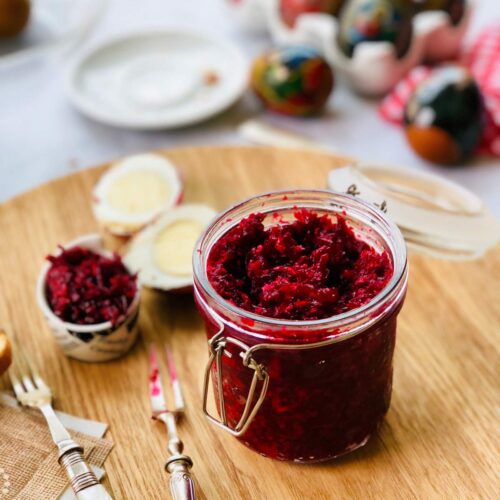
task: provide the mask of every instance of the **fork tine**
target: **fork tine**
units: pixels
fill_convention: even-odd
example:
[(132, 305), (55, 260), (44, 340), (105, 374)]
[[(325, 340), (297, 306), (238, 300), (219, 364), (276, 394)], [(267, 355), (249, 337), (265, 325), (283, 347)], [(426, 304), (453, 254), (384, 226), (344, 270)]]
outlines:
[(16, 397), (18, 397), (26, 392), (22, 384), (14, 371), (13, 367), (11, 367), (8, 371), (9, 376), (14, 392), (16, 395)]
[(19, 352), (15, 336), (9, 336), (12, 343), (13, 350), (15, 354), (13, 363), (9, 368), (7, 372), (9, 378), (13, 389), (16, 396), (17, 397), (26, 393), (26, 389), (21, 382), (23, 371), (20, 366), (22, 359), (22, 357)]
[(185, 405), (183, 396), (180, 384), (178, 377), (175, 363), (172, 351), (167, 343), (165, 345), (166, 361), (169, 377), (170, 382), (172, 390), (174, 396), (175, 410), (179, 412), (184, 410)]
[(157, 350), (155, 344), (151, 343), (149, 347), (149, 374), (150, 396), (153, 413), (167, 411), (167, 407), (160, 375), (159, 371)]
[(23, 374), (22, 379), (23, 384), (27, 391), (32, 391), (36, 389), (34, 384), (31, 378), (28, 374)]
[(23, 368), (18, 366), (19, 375), (25, 388), (28, 392), (36, 389), (34, 382), (32, 378), (32, 367), (27, 357), (23, 355), (22, 360)]
[(40, 375), (38, 370), (31, 362), (27, 361), (27, 363), (29, 366), (31, 373), (33, 381), (37, 388), (41, 389), (50, 390), (50, 389), (44, 381)]
[(20, 349), (16, 349), (15, 361), (9, 370), (9, 376), (16, 396), (37, 389), (43, 389), (50, 392), (50, 389), (41, 377), (36, 367), (32, 363), (24, 354)]

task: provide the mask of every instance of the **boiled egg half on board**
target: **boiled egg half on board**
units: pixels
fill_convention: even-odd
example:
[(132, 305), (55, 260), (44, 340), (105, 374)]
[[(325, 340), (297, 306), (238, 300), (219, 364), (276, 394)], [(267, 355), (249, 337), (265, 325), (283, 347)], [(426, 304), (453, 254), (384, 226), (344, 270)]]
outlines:
[(139, 281), (142, 285), (166, 291), (180, 291), (191, 288), (193, 281), (192, 256), (197, 240), (216, 214), (215, 210), (207, 206), (199, 204), (184, 204), (173, 208), (143, 230), (133, 238), (123, 260), (127, 267), (133, 272), (137, 272)]
[(175, 166), (165, 157), (158, 154), (150, 153), (130, 156), (115, 163), (101, 178), (96, 185), (93, 192), (93, 210), (96, 218), (103, 228), (115, 235), (124, 237), (131, 236), (180, 202), (182, 194), (182, 184)]

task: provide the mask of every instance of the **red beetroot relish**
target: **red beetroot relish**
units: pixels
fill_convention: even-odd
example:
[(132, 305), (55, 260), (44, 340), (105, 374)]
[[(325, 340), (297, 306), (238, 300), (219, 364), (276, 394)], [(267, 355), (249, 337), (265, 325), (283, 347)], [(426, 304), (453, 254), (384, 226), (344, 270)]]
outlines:
[[(244, 412), (254, 371), (245, 364), (248, 353), (236, 340), (252, 348), (251, 356), (269, 375), (269, 383), (262, 405), (247, 429), (238, 439), (253, 450), (272, 458), (302, 462), (313, 462), (331, 459), (362, 446), (379, 427), (390, 405), (397, 317), (403, 302), (406, 288), (405, 252), (401, 235), (393, 229), (389, 231), (383, 218), (375, 209), (340, 194), (315, 191), (298, 191), (294, 193), (276, 193), (248, 200), (226, 213), (210, 227), (201, 242), (201, 253), (195, 256), (195, 296), (206, 325), (207, 334), (227, 355), (221, 356), (221, 371), (213, 362), (211, 369), (216, 403), (219, 399), (218, 382), (222, 382), (222, 391), (228, 427), (235, 428)], [(337, 305), (330, 310), (315, 296), (316, 303), (296, 304), (295, 295), (283, 295), (283, 304), (289, 316), (273, 323), (249, 317), (261, 304), (258, 278), (262, 287), (284, 276), (295, 284), (318, 284), (316, 288), (337, 288)], [(393, 288), (370, 309), (341, 321), (334, 315), (324, 322), (306, 325), (297, 320), (296, 325), (285, 324), (286, 319), (303, 317), (297, 309), (301, 307), (310, 318), (354, 309), (371, 300), (396, 273), (398, 277)], [(294, 201), (299, 205), (311, 201), (323, 208), (316, 213), (327, 213), (330, 220), (322, 220), (310, 210), (290, 208)], [(295, 267), (294, 254), (305, 263), (300, 280), (292, 281), (287, 267)], [(280, 211), (263, 219), (253, 209), (260, 203), (270, 208), (275, 207)], [(345, 220), (353, 216), (358, 231), (354, 234), (343, 218), (336, 212), (339, 206), (345, 206)], [(228, 313), (226, 300), (250, 307)], [(219, 232), (225, 222), (237, 218), (239, 224), (227, 232)], [(247, 271), (250, 262), (257, 262), (260, 271), (250, 276)], [(203, 278), (203, 273), (218, 293), (218, 298), (212, 295)], [(368, 243), (371, 235), (387, 249), (379, 254), (380, 245)], [(280, 314), (278, 299), (266, 307)], [(365, 226), (358, 213), (371, 217), (372, 224)], [(329, 273), (324, 281), (313, 281), (324, 270)], [(281, 344), (295, 344), (297, 349), (285, 349)], [(297, 245), (304, 246), (303, 252), (294, 252)], [(301, 227), (300, 239), (293, 227)], [(289, 218), (290, 209), (299, 213)], [(275, 272), (273, 265), (285, 267)], [(285, 239), (283, 234), (291, 234), (293, 238)], [(241, 222), (242, 213), (248, 217)]]
[(120, 321), (125, 315), (137, 292), (136, 276), (130, 274), (123, 264), (120, 257), (115, 254), (111, 258), (100, 255), (88, 249), (77, 246), (69, 249), (61, 249), (61, 255), (46, 257), (52, 264), (46, 276), (47, 297), (50, 307), (57, 316), (64, 321), (81, 325), (96, 324), (109, 321), (114, 325)]
[(331, 317), (362, 306), (367, 303), (385, 287), (393, 274), (393, 264), (387, 252), (379, 253), (365, 242), (357, 238), (342, 216), (333, 221), (328, 215), (321, 216), (307, 208), (294, 212), (295, 220), (274, 225), (266, 228), (263, 223), (265, 214), (253, 214), (242, 220), (216, 242), (210, 253), (207, 265), (208, 278), (215, 289), (223, 298), (244, 309), (268, 317), (296, 320), (315, 320)]

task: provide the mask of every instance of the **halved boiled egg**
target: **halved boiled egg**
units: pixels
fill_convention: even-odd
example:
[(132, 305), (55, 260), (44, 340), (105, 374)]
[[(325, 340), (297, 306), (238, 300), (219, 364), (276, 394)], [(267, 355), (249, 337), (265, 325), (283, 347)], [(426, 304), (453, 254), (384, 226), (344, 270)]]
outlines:
[(171, 208), (179, 202), (182, 194), (182, 184), (177, 171), (173, 164), (166, 158), (157, 154), (150, 153), (131, 156), (117, 162), (103, 175), (94, 188), (93, 197), (93, 209), (98, 222), (111, 233), (118, 236), (130, 236), (153, 221), (161, 214)]
[(142, 285), (163, 290), (179, 290), (191, 287), (193, 278), (192, 263), (192, 256), (197, 240), (208, 224), (217, 213), (208, 206), (196, 204), (183, 204), (172, 209), (134, 237), (123, 260), (127, 267), (132, 271), (138, 273), (138, 280)]

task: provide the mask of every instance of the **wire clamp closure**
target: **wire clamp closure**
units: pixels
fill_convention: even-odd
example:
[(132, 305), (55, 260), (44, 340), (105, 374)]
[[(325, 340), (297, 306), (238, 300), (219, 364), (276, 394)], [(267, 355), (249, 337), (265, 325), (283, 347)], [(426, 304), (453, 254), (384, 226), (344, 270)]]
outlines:
[[(224, 328), (221, 324), (220, 330), (213, 336), (209, 342), (210, 354), (204, 377), (203, 400), (203, 411), (206, 417), (213, 423), (237, 437), (244, 434), (255, 417), (265, 398), (269, 382), (269, 376), (264, 366), (260, 364), (253, 358), (251, 348), (243, 342), (231, 337), (224, 337), (223, 332)], [(239, 353), (244, 367), (253, 370), (253, 375), (243, 411), (236, 425), (232, 428), (228, 422), (224, 395), (223, 380), (223, 354), (232, 357), (231, 351), (227, 350), (228, 345), (235, 346), (240, 349)], [(215, 368), (214, 380), (217, 384), (216, 391), (220, 420), (208, 413), (208, 395), (210, 384), (210, 376), (212, 368)], [(258, 393), (257, 401), (252, 405), (256, 393)]]
[[(361, 194), (361, 193), (358, 189), (356, 184), (352, 183), (348, 188), (347, 187), (346, 194), (353, 196), (357, 196)], [(380, 209), (383, 213), (387, 213), (387, 204), (386, 200), (383, 200), (380, 204), (378, 203), (374, 203), (375, 206)]]

